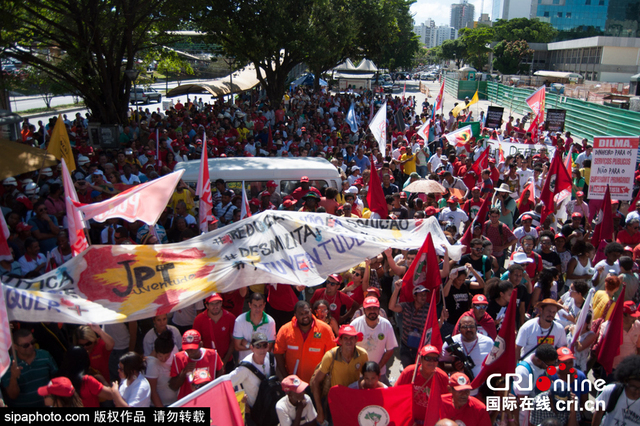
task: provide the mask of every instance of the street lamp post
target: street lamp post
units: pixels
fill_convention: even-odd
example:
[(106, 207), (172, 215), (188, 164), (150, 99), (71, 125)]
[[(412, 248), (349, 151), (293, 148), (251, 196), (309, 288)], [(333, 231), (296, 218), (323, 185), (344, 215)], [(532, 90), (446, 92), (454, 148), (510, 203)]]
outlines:
[(233, 95), (234, 97), (233, 88), (233, 67), (236, 61), (236, 57), (227, 57), (229, 58), (225, 58), (225, 62), (229, 65), (230, 69), (230, 88), (229, 86), (230, 92), (230, 106), (234, 104), (233, 101)]
[(139, 133), (140, 131), (139, 127), (140, 125), (140, 118), (137, 109), (138, 109), (137, 102), (137, 86), (136, 82), (139, 74), (139, 70), (133, 69), (129, 69), (124, 71), (125, 74), (129, 80), (133, 83), (134, 87), (134, 102), (135, 108), (134, 110), (136, 114), (136, 120)]

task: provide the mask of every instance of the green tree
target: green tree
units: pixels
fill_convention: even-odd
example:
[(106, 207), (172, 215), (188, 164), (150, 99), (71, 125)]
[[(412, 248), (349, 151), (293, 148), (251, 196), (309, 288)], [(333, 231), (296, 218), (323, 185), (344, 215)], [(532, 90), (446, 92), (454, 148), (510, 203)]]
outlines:
[(445, 40), (440, 47), (440, 54), (443, 59), (448, 60), (454, 60), (458, 69), (465, 61), (467, 57), (467, 51), (465, 41), (459, 38), (455, 40)]
[(464, 28), (459, 31), (459, 34), (466, 47), (465, 60), (475, 68), (480, 71), (481, 71), (488, 62), (488, 53), (491, 52), (490, 44), (494, 36), (494, 32), (492, 28), (488, 27), (473, 28), (475, 29)]
[(519, 18), (509, 20), (499, 19), (492, 27), (495, 34), (494, 40), (499, 42), (504, 41), (508, 42), (522, 40), (532, 43), (549, 43), (556, 37), (558, 32), (548, 22), (542, 22), (537, 19)]
[(523, 40), (519, 40), (510, 42), (503, 41), (495, 45), (493, 52), (494, 52), (493, 67), (503, 74), (511, 74), (526, 73), (528, 70), (528, 64), (522, 64), (522, 60), (528, 56), (533, 54), (533, 50), (529, 48), (529, 46), (527, 42)]
[(59, 83), (55, 78), (51, 78), (51, 76), (43, 71), (33, 67), (25, 67), (23, 70), (23, 77), (20, 82), (20, 86), (25, 93), (39, 94), (45, 103), (46, 108), (51, 108), (51, 102), (54, 97), (70, 92), (69, 88)]
[(53, 80), (78, 92), (91, 112), (92, 121), (121, 125), (127, 121), (130, 82), (124, 74), (125, 70), (135, 68), (137, 60), (145, 51), (169, 44), (175, 37), (168, 34), (167, 30), (173, 30), (185, 16), (187, 3), (176, 0), (0, 0), (3, 12), (0, 22), (0, 45), (4, 46), (4, 54), (17, 59), (49, 75)]

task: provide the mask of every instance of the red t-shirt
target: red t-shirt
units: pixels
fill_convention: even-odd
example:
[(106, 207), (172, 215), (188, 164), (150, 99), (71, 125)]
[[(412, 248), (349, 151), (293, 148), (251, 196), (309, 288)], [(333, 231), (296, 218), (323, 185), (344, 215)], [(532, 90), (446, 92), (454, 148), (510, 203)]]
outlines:
[(469, 397), (468, 403), (464, 405), (461, 409), (456, 409), (453, 405), (452, 398), (452, 394), (448, 394), (442, 395), (440, 407), (440, 418), (447, 418), (459, 424), (463, 424), (466, 426), (491, 426), (491, 421), (485, 405), (473, 396)]
[[(215, 379), (216, 372), (222, 369), (223, 365), (220, 357), (215, 349), (201, 349), (201, 358), (196, 363), (195, 369), (208, 370), (211, 377)], [(197, 360), (191, 360), (185, 351), (181, 351), (175, 355), (174, 359), (171, 366), (171, 372), (170, 374), (172, 378), (178, 376), (187, 364), (191, 361), (195, 361)], [(188, 395), (193, 392), (192, 379), (188, 373), (187, 377), (180, 389), (178, 395), (178, 400)]]
[(463, 210), (466, 212), (469, 217), (470, 220), (476, 219), (475, 218), (481, 207), (483, 203), (482, 199), (477, 200), (479, 201), (475, 201), (472, 199), (468, 199), (463, 206)]
[(95, 346), (93, 350), (89, 355), (90, 359), (90, 367), (98, 371), (106, 379), (104, 380), (109, 380), (109, 359), (111, 351), (106, 349), (105, 343), (102, 339), (98, 339)]
[(281, 311), (290, 312), (294, 311), (295, 305), (299, 300), (294, 291), (292, 285), (279, 283), (278, 282), (277, 287), (269, 283), (267, 300), (270, 306), (274, 309)]
[(244, 297), (241, 296), (239, 290), (235, 290), (227, 293), (221, 293), (223, 300), (223, 308), (229, 312), (235, 317), (241, 314), (243, 310), (244, 301)]
[[(364, 300), (364, 293), (362, 289), (362, 286), (360, 285), (350, 292), (345, 293), (361, 306)], [(347, 286), (351, 286), (354, 282), (350, 282)]]
[(354, 302), (354, 300), (344, 293), (339, 291), (333, 296), (329, 297), (326, 295), (324, 287), (315, 291), (311, 299), (310, 303), (311, 307), (316, 301), (321, 300), (326, 300), (329, 304), (329, 309), (332, 315), (338, 322), (340, 321), (341, 311), (342, 306), (346, 307), (345, 313), (350, 309)]
[(216, 322), (209, 318), (206, 310), (197, 315), (193, 324), (193, 329), (197, 330), (200, 334), (204, 348), (211, 349), (215, 349), (224, 357), (229, 349), (232, 341), (232, 335), (235, 322), (235, 317), (230, 313), (223, 309), (222, 317)]
[(99, 400), (98, 395), (102, 390), (104, 386), (96, 379), (92, 376), (88, 375), (85, 375), (82, 380), (82, 386), (80, 394), (81, 399), (84, 407), (99, 407)]
[[(430, 392), (434, 377), (437, 377), (439, 388), (441, 392), (446, 391), (449, 379), (446, 373), (437, 367), (435, 373), (428, 381), (422, 376), (420, 370), (417, 372), (412, 392), (413, 396), (412, 411), (413, 419), (416, 420), (424, 421)], [(396, 382), (395, 386), (407, 384), (411, 384), (412, 379), (416, 364), (412, 364), (403, 370)]]

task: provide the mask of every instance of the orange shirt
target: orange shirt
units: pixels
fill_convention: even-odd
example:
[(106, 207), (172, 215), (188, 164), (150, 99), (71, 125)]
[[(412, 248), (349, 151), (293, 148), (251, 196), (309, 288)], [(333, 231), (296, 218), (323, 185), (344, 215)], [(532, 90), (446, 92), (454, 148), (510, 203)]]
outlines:
[(314, 318), (311, 328), (305, 340), (300, 329), (297, 325), (297, 319), (293, 317), (292, 321), (284, 325), (277, 334), (274, 351), (275, 354), (285, 354), (285, 369), (288, 374), (295, 374), (302, 380), (308, 383), (312, 376), (316, 367), (322, 360), (325, 353), (336, 346), (333, 333), (330, 326)]

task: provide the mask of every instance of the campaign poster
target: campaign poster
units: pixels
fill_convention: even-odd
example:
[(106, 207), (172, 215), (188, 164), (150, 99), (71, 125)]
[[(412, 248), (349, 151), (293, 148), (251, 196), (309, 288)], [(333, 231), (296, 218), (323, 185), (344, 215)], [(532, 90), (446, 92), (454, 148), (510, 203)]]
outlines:
[(608, 183), (612, 199), (623, 201), (631, 201), (638, 148), (640, 137), (620, 136), (606, 136), (604, 137), (594, 137), (592, 157), (593, 157), (589, 186), (589, 199), (603, 199)]

